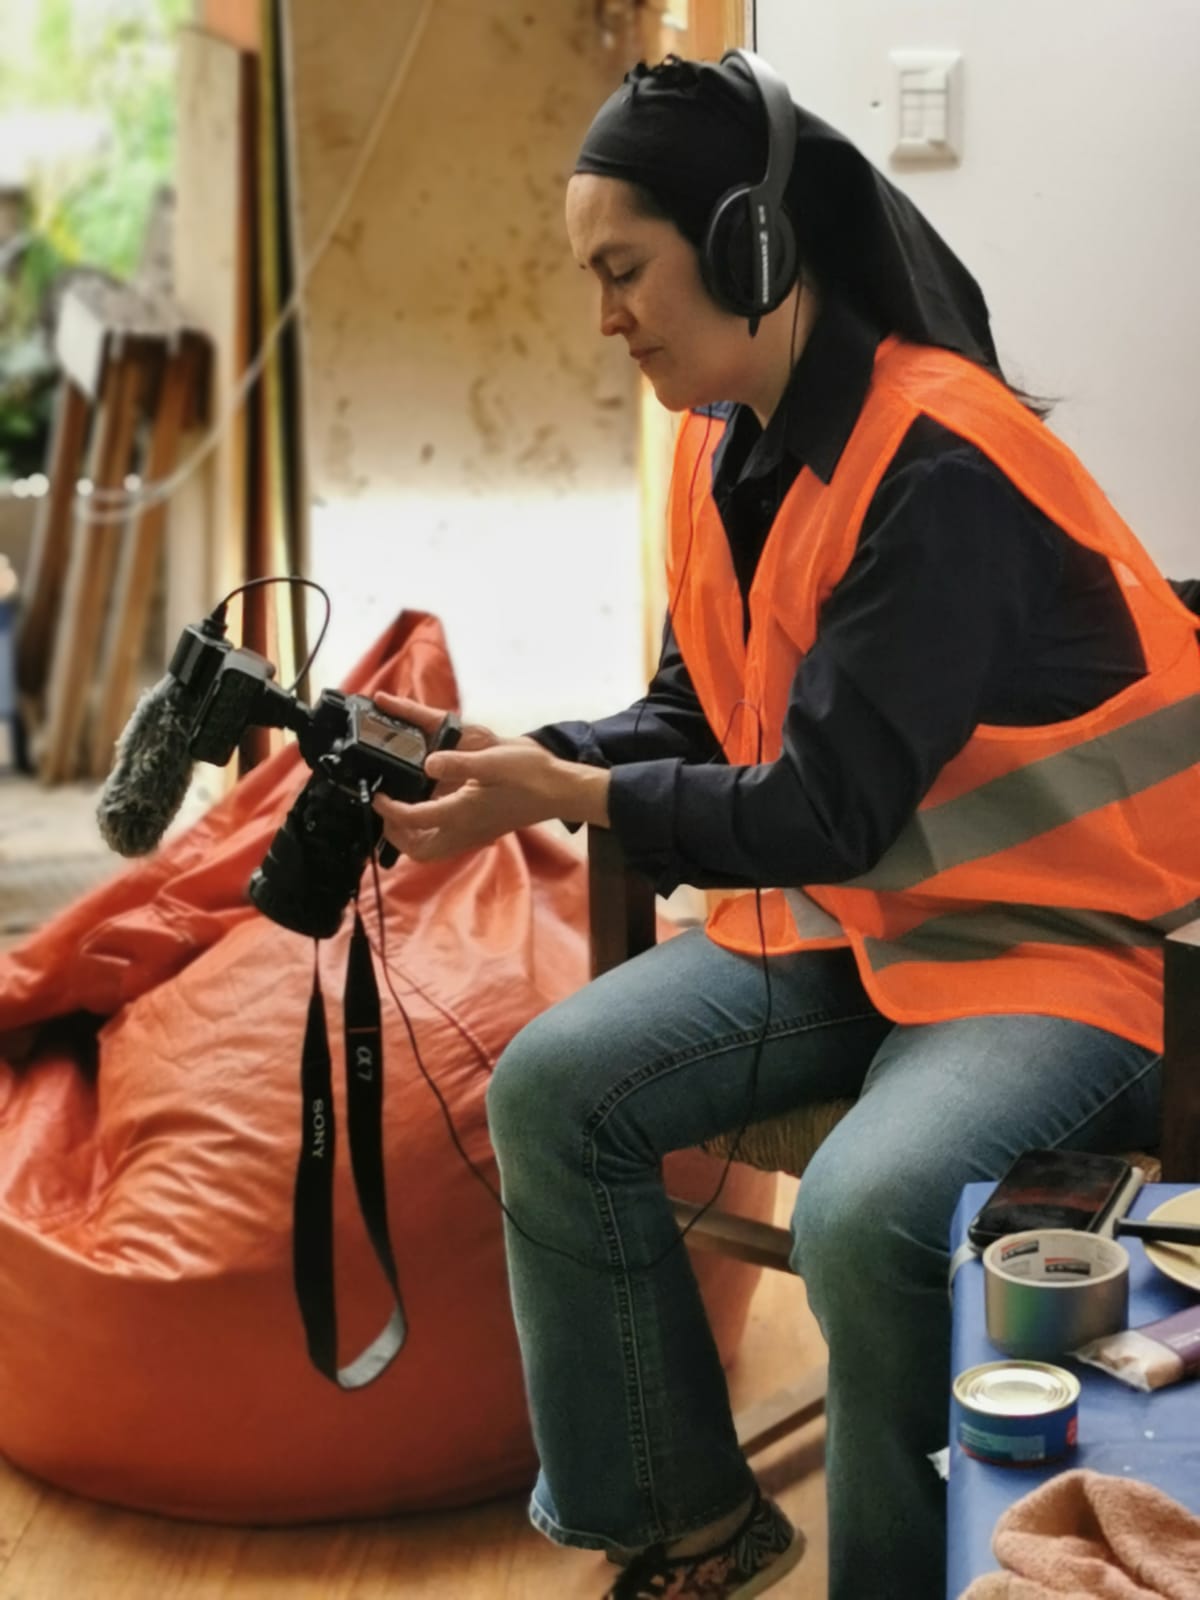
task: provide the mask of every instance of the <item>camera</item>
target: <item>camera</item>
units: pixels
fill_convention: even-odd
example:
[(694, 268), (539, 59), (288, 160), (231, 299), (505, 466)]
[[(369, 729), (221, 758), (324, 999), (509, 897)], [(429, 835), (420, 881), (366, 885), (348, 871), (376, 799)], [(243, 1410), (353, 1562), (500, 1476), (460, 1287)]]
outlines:
[(398, 854), (382, 838), (382, 823), (369, 802), (376, 792), (410, 803), (428, 798), (435, 784), (424, 772), (425, 758), (434, 750), (455, 747), (462, 731), (457, 716), (448, 715), (432, 738), (417, 726), (386, 714), (367, 697), (326, 689), (312, 708), (274, 682), (275, 667), (265, 656), (233, 645), (225, 636), (222, 611), (183, 630), (169, 665), (169, 678), (184, 710), (188, 751), (192, 758), (222, 767), (230, 760), (246, 730), (252, 726), (290, 728), (312, 773), (249, 882), (249, 897), (256, 907), (279, 925), (317, 939), (335, 933), (369, 858), (377, 849), (381, 865), (392, 865)]

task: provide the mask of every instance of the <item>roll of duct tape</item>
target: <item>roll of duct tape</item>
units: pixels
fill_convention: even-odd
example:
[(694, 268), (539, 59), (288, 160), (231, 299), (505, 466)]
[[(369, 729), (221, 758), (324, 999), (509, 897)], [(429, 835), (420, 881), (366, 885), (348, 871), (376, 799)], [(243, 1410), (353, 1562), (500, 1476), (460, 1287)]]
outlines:
[(986, 1327), (990, 1341), (1006, 1354), (1020, 1358), (1047, 1359), (1072, 1351), (1088, 1341), (1127, 1327), (1129, 1253), (1114, 1240), (1081, 1231), (1044, 1229), (1006, 1236), (990, 1244), (984, 1253)]

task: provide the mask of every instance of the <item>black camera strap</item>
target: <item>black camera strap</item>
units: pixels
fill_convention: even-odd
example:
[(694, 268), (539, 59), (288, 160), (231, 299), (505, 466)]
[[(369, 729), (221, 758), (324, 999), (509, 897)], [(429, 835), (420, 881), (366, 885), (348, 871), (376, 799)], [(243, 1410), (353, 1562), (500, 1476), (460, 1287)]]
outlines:
[(344, 1006), (347, 1107), (351, 1163), (359, 1205), (374, 1251), (393, 1294), (394, 1306), (387, 1324), (370, 1345), (346, 1366), (338, 1369), (334, 1263), (334, 1188), (336, 1128), (327, 1022), (316, 957), (301, 1065), (303, 1128), (294, 1202), (293, 1260), (295, 1285), (311, 1360), (321, 1373), (347, 1391), (363, 1387), (378, 1377), (404, 1345), (407, 1329), (388, 1229), (383, 1158), (382, 1116), (383, 1066), (380, 1002), (370, 947), (357, 905), (347, 967)]

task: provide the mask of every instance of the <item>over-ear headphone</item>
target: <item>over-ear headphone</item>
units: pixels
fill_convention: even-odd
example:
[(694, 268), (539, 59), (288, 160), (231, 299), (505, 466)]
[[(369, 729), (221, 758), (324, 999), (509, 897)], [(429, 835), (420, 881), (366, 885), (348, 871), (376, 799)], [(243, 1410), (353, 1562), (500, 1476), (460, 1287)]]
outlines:
[(759, 183), (734, 186), (718, 201), (711, 215), (700, 259), (705, 283), (714, 299), (726, 310), (750, 320), (752, 336), (757, 330), (759, 317), (780, 305), (795, 282), (797, 259), (795, 236), (783, 202), (795, 152), (795, 114), (790, 93), (782, 78), (755, 52), (739, 49), (726, 52), (720, 63), (742, 71), (755, 84), (766, 113), (768, 143), (766, 171)]

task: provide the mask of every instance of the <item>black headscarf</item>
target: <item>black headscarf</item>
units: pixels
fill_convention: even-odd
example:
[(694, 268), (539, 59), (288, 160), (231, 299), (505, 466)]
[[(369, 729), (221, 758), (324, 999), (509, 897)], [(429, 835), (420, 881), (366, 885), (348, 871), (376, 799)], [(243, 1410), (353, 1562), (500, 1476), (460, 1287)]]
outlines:
[[(821, 285), (842, 293), (884, 332), (896, 332), (913, 342), (943, 346), (998, 372), (986, 303), (975, 279), (912, 202), (893, 185), (841, 134), (797, 105), (795, 156), (784, 200), (795, 231), (800, 258)], [(766, 166), (766, 119), (757, 88), (739, 67), (668, 59), (657, 68), (639, 64), (596, 114), (584, 141), (574, 170), (622, 179), (643, 187), (694, 246), (702, 248), (712, 208), (734, 186), (759, 181)]]

